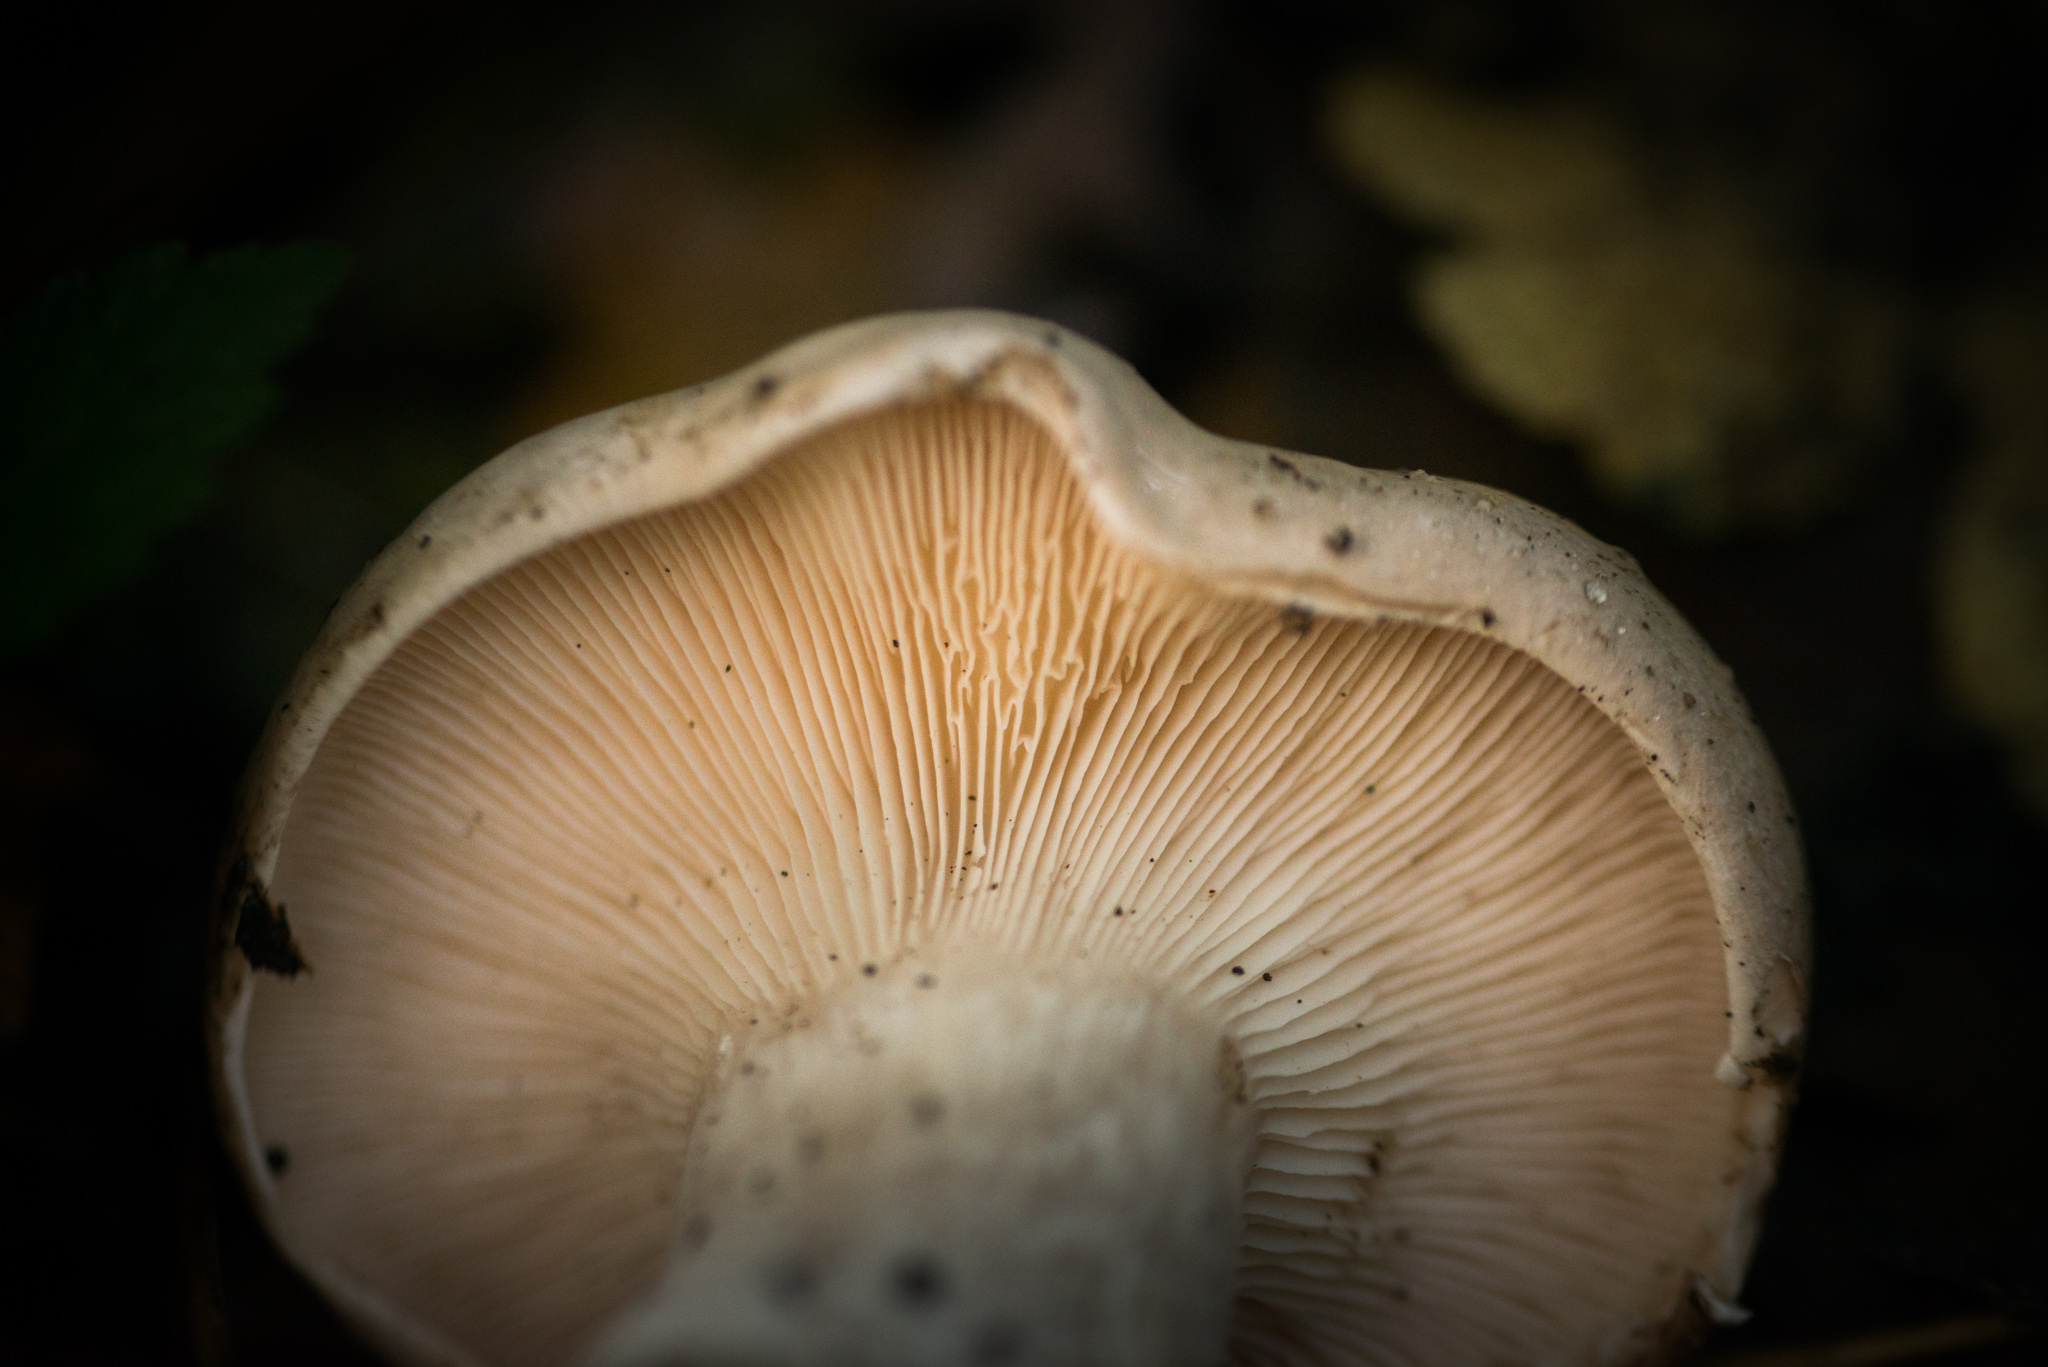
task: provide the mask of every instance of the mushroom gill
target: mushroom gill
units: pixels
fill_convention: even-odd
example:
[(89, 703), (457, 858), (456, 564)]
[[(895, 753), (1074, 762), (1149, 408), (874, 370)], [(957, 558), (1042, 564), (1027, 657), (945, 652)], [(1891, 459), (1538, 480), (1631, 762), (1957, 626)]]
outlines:
[(727, 1039), (905, 965), (969, 951), (1125, 975), (1214, 1018), (1241, 1060), (1253, 1127), (1230, 1353), (1241, 1362), (1609, 1361), (1648, 1348), (1724, 1227), (1741, 1093), (1715, 1081), (1729, 992), (1711, 894), (1684, 829), (1629, 738), (1577, 690), (1521, 652), (1459, 629), (1338, 618), (1226, 591), (1142, 557), (1107, 535), (1068, 460), (1042, 426), (1003, 402), (952, 399), (901, 405), (826, 428), (716, 494), (574, 538), (478, 583), (404, 640), (343, 709), (300, 782), (270, 881), (314, 973), (255, 981), (243, 1060), (256, 1139), (275, 1155), (274, 1227), (324, 1283), (475, 1362), (552, 1363), (573, 1358), (663, 1276), (692, 1127)]

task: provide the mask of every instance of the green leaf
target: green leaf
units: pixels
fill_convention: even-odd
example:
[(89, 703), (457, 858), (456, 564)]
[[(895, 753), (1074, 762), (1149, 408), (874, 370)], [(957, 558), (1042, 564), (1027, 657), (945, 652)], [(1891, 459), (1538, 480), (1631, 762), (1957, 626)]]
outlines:
[(347, 267), (347, 253), (331, 244), (307, 243), (276, 248), (244, 247), (193, 261), (179, 244), (149, 248), (98, 274), (69, 276), (51, 284), (0, 330), (0, 655), (16, 655), (41, 645), (73, 606), (138, 576), (161, 538), (206, 506), (218, 464), (272, 412), (280, 396), (269, 375), (302, 341)]

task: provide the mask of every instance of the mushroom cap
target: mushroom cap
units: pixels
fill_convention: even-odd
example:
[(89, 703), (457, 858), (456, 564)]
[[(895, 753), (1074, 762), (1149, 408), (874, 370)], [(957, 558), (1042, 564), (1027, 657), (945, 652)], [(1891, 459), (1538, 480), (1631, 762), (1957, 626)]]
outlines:
[(1511, 495), (1419, 473), (1373, 472), (1212, 436), (1177, 416), (1121, 361), (1061, 328), (999, 313), (886, 316), (820, 333), (724, 379), (576, 420), (514, 447), (438, 499), (344, 595), (277, 706), (250, 768), (220, 908), (210, 1020), (226, 1136), (273, 1237), (370, 1338), (407, 1362), (542, 1362), (575, 1354), (660, 1273), (691, 1122), (723, 1039), (879, 962), (972, 942), (1143, 975), (1224, 1021), (1257, 1116), (1233, 1351), (1245, 1362), (1647, 1359), (1734, 1305), (1772, 1175), (1802, 1032), (1809, 949), (1801, 853), (1783, 783), (1730, 675), (1623, 553)]

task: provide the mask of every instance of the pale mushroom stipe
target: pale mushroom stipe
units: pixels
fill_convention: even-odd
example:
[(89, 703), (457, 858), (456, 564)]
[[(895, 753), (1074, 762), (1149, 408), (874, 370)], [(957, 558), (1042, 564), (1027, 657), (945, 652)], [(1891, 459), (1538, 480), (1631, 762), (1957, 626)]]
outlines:
[(249, 772), (221, 901), (210, 1018), (226, 1137), (275, 1242), (366, 1338), (399, 1362), (446, 1364), (1622, 1364), (1673, 1360), (1737, 1306), (1796, 1076), (1810, 963), (1803, 869), (1785, 788), (1728, 672), (1622, 553), (1508, 494), (1415, 473), (1375, 472), (1208, 435), (1175, 414), (1121, 361), (1059, 327), (992, 312), (888, 316), (820, 333), (723, 380), (576, 420), (513, 448), (438, 499), (342, 599), (280, 701)]

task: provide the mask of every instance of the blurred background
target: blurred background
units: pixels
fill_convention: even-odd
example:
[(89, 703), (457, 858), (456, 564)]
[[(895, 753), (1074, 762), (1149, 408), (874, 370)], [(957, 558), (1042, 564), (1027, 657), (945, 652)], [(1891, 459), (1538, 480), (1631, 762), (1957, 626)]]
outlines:
[(717, 375), (814, 328), (880, 310), (985, 304), (1057, 319), (1125, 355), (1171, 402), (1216, 431), (1377, 467), (1422, 468), (1526, 495), (1628, 549), (1737, 672), (1801, 807), (1816, 898), (1820, 964), (1804, 1093), (1739, 1328), (1719, 1332), (1704, 1356), (1727, 1365), (2048, 1361), (2048, 919), (2048, 22), (2035, 3), (1510, 0), (1345, 4), (1078, 0), (661, 5), (585, 0), (571, 14), (322, 0), (292, 6), (9, 6), (0, 20), (7, 247), (0, 262), (0, 1160), (0, 1362), (341, 1364), (368, 1360), (258, 1232), (213, 1136), (198, 1029), (202, 935), (233, 785), (270, 702), (341, 588), (438, 491), (514, 440), (577, 413)]

